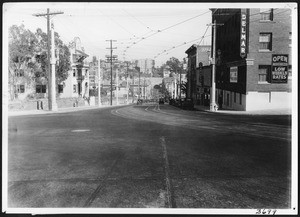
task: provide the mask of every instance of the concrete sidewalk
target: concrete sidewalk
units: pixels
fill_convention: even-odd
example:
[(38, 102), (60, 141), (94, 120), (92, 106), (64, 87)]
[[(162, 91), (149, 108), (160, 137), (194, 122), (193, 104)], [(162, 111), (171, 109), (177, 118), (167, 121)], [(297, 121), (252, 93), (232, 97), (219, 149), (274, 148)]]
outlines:
[(60, 113), (73, 112), (85, 110), (99, 109), (104, 108), (113, 107), (124, 106), (127, 104), (120, 104), (118, 105), (111, 105), (113, 106), (107, 105), (102, 105), (100, 108), (98, 105), (94, 106), (86, 106), (74, 107), (60, 108), (59, 107), (57, 111), (41, 110), (23, 110), (9, 111), (7, 112), (8, 116), (15, 116), (32, 115), (49, 114)]
[(221, 109), (217, 111), (210, 111), (210, 107), (208, 106), (196, 105), (193, 107), (197, 110), (199, 110), (213, 113), (217, 113), (233, 115), (290, 115), (292, 114), (292, 110), (291, 108), (287, 108), (269, 109), (260, 110), (246, 111), (238, 111), (225, 109)]

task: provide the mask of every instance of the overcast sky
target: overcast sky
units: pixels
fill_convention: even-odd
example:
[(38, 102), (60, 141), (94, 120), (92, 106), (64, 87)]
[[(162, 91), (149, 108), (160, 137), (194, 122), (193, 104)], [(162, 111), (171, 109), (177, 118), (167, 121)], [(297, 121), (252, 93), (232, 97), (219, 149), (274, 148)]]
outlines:
[[(14, 24), (19, 25), (24, 24), (25, 28), (35, 32), (37, 28), (41, 28), (45, 32), (47, 32), (47, 25), (46, 18), (33, 16), (33, 14), (39, 14), (46, 13), (48, 7), (51, 12), (61, 12), (65, 13), (53, 16), (55, 30), (60, 36), (64, 43), (67, 44), (77, 37), (81, 38), (81, 43), (90, 59), (95, 56), (105, 60), (105, 55), (110, 54), (108, 48), (110, 44), (107, 40), (113, 39), (118, 41), (113, 43), (113, 47), (117, 47), (114, 53), (121, 60), (143, 59), (146, 58), (155, 59), (156, 66), (160, 65), (170, 58), (175, 57), (181, 60), (186, 56), (185, 52), (192, 44), (211, 45), (211, 27), (207, 25), (211, 23), (211, 13), (210, 8), (233, 7), (242, 7), (242, 4), (214, 3), (215, 4), (193, 3), (81, 3), (77, 2), (73, 3), (5, 3), (3, 10), (5, 24), (4, 29)], [(258, 3), (245, 6), (257, 7)], [(270, 7), (270, 5), (263, 4), (259, 7)]]

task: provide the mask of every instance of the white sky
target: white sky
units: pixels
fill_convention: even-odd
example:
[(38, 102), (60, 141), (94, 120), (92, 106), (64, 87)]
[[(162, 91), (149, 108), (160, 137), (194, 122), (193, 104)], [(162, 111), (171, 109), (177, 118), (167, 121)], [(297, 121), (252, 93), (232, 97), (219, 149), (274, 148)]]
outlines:
[[(211, 45), (211, 27), (206, 25), (211, 22), (211, 12), (208, 8), (233, 7), (242, 7), (241, 3), (237, 4), (215, 3), (206, 4), (202, 3), (75, 3), (8, 3), (4, 4), (3, 10), (4, 18), (7, 23), (7, 28), (14, 24), (19, 25), (23, 23), (25, 28), (35, 32), (36, 28), (40, 28), (47, 33), (47, 25), (46, 18), (33, 16), (33, 14), (37, 14), (46, 13), (48, 7), (52, 13), (60, 11), (65, 13), (53, 17), (55, 27), (55, 31), (59, 33), (64, 43), (67, 44), (77, 37), (81, 38), (81, 43), (90, 59), (95, 56), (105, 60), (105, 55), (110, 54), (108, 48), (110, 45), (107, 40), (113, 39), (118, 41), (113, 43), (113, 47), (118, 47), (114, 51), (114, 55), (118, 55), (118, 60), (126, 60), (150, 58), (155, 60), (156, 66), (159, 66), (173, 56), (181, 60), (186, 56), (185, 51), (193, 44), (200, 44)], [(252, 7), (258, 7), (256, 2)], [(202, 40), (201, 39), (207, 29), (205, 36)], [(166, 29), (160, 33), (156, 31)], [(146, 38), (141, 40), (142, 37)]]

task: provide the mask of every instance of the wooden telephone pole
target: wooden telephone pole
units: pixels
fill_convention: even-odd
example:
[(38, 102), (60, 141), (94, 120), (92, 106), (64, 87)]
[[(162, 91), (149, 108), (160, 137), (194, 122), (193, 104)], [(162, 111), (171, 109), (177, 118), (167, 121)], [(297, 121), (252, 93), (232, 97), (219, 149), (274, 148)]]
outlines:
[(222, 24), (217, 24), (216, 21), (215, 19), (213, 24), (211, 24), (213, 27), (213, 46), (212, 69), (212, 80), (211, 78), (212, 84), (210, 100), (210, 111), (216, 111), (216, 98), (215, 100), (216, 93), (215, 95), (216, 89), (215, 79), (216, 69), (216, 41), (217, 29), (217, 25), (224, 25)]
[[(39, 17), (42, 16), (47, 18), (47, 35), (48, 41), (47, 46), (48, 56), (47, 54), (48, 62), (48, 106), (50, 111), (56, 111), (57, 109), (56, 96), (55, 67), (56, 62), (55, 59), (55, 52), (54, 33), (54, 26), (52, 22), (52, 47), (51, 45), (52, 51), (52, 55), (50, 60), (50, 47), (51, 43), (50, 38), (51, 40), (50, 31), (50, 16), (61, 14), (63, 14), (63, 12), (51, 12), (50, 14), (50, 10), (51, 9), (47, 8), (47, 13), (43, 14), (34, 14), (33, 16)], [(51, 63), (52, 65), (52, 73), (51, 70)]]
[(111, 81), (110, 96), (110, 105), (112, 105), (112, 94), (113, 90), (112, 71), (113, 71), (112, 68), (113, 60), (116, 60), (117, 56), (118, 55), (114, 55), (113, 57), (113, 49), (114, 49), (118, 49), (115, 47), (113, 48), (112, 46), (112, 42), (116, 42), (116, 40), (107, 40), (105, 41), (110, 41), (110, 48), (106, 48), (109, 49), (110, 49), (110, 56), (106, 56), (107, 60), (110, 61), (111, 75)]

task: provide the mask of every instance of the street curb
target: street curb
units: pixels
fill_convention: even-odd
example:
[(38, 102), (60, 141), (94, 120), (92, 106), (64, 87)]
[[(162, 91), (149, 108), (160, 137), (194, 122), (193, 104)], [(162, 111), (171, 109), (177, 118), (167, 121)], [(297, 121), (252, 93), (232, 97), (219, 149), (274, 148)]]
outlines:
[[(292, 113), (291, 109), (286, 108), (286, 110), (289, 112), (285, 112), (283, 113), (277, 110), (271, 110), (273, 109), (268, 110), (264, 110), (246, 111), (242, 111), (224, 110), (212, 111), (199, 108), (193, 108), (197, 111), (200, 111), (217, 114), (232, 115), (292, 115)], [(285, 109), (280, 109), (283, 110)]]
[(19, 111), (8, 111), (7, 113), (9, 117), (17, 116), (34, 115), (41, 115), (65, 113), (80, 111), (89, 110), (101, 109), (108, 108), (119, 107), (124, 106), (128, 106), (132, 104), (121, 104), (119, 105), (111, 105), (113, 106), (108, 105), (104, 105), (100, 107), (96, 106), (89, 106), (75, 107), (61, 108), (56, 111), (42, 110), (37, 110)]

